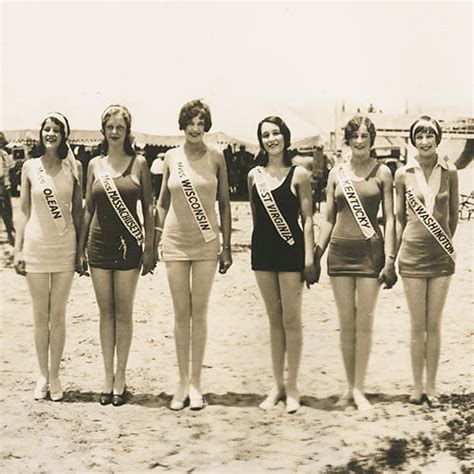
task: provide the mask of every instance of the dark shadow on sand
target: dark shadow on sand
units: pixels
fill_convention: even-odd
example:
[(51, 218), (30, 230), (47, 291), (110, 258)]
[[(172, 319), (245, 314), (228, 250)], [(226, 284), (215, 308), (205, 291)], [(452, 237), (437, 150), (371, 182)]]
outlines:
[[(216, 406), (246, 408), (257, 408), (261, 402), (265, 399), (265, 395), (253, 393), (248, 393), (228, 392), (220, 394), (210, 392), (204, 394), (205, 403), (209, 406)], [(127, 392), (126, 403), (132, 405), (139, 405), (148, 408), (169, 408), (173, 395), (162, 392), (158, 394), (138, 393), (128, 390)], [(301, 395), (301, 405), (312, 409), (330, 412), (333, 411), (344, 411), (344, 407), (335, 406), (338, 400), (338, 395), (333, 395), (323, 398), (319, 398), (309, 395)], [(366, 395), (368, 399), (376, 408), (378, 404), (388, 404), (399, 403), (408, 405), (410, 395), (404, 394), (368, 393)], [(65, 392), (62, 403), (99, 403), (100, 393), (94, 392), (82, 392), (78, 390), (70, 390)]]
[[(238, 407), (257, 407), (265, 397), (261, 395), (248, 393), (242, 393), (228, 392), (224, 394), (206, 393), (204, 395), (205, 404), (209, 406), (214, 405)], [(173, 395), (163, 392), (158, 395), (146, 394), (134, 394), (127, 403), (140, 405), (149, 408), (169, 407)]]
[[(163, 392), (159, 394), (145, 394), (135, 393), (131, 390), (127, 390), (126, 395), (126, 404), (135, 405), (141, 405), (150, 408), (157, 408), (169, 406), (172, 397)], [(64, 393), (64, 397), (61, 403), (95, 403), (99, 404), (100, 393), (96, 392), (82, 392), (78, 390), (70, 390)]]
[(95, 403), (95, 402), (99, 403), (99, 398), (100, 394), (92, 391), (87, 392), (83, 392), (78, 390), (69, 390), (64, 392), (64, 397), (61, 403)]
[[(310, 408), (326, 411), (343, 411), (349, 406), (355, 407), (354, 403), (350, 402), (346, 407), (342, 406), (342, 407), (336, 405), (339, 399), (339, 395), (334, 395), (324, 398), (318, 398), (311, 396), (307, 396), (303, 395), (301, 398), (301, 404)], [(380, 403), (390, 404), (399, 403), (404, 404), (408, 404), (409, 399), (409, 395), (405, 394), (396, 394), (374, 393), (366, 393), (365, 395), (375, 409)]]

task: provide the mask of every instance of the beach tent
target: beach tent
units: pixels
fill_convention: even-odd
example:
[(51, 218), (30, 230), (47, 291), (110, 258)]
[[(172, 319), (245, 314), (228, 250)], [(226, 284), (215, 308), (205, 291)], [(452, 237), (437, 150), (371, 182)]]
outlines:
[[(246, 150), (254, 154), (258, 152), (259, 148), (257, 137), (254, 139), (245, 138), (221, 132), (207, 133), (205, 139), (208, 144), (220, 148), (224, 148), (230, 144), (235, 152), (241, 145), (245, 146)], [(133, 135), (137, 144), (142, 148), (146, 145), (150, 145), (164, 147), (175, 147), (183, 144), (185, 139), (183, 134), (177, 135), (157, 135), (134, 132)], [(103, 138), (102, 133), (97, 130), (71, 130), (69, 141), (72, 145), (82, 145), (91, 147), (98, 146), (101, 142)], [(38, 141), (38, 130), (24, 129), (22, 130), (13, 130), (4, 132), (10, 147), (21, 147), (30, 142), (32, 143)], [(316, 146), (322, 141), (320, 135), (303, 138), (298, 141), (293, 141), (292, 148), (300, 148), (309, 149)]]

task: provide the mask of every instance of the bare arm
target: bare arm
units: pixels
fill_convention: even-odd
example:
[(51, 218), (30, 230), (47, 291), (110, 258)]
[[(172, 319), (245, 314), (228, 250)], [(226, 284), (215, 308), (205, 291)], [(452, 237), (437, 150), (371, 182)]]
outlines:
[(249, 171), (247, 178), (247, 182), (249, 197), (249, 201), (251, 209), (252, 221), (254, 227), (255, 225), (255, 221), (256, 217), (255, 212), (255, 207), (253, 203), (252, 196), (252, 189), (254, 182), (254, 172), (255, 168)]
[(319, 237), (315, 253), (315, 260), (320, 261), (329, 243), (332, 233), (336, 218), (337, 209), (335, 199), (336, 175), (336, 168), (333, 168), (330, 173), (328, 178), (328, 182), (326, 190), (326, 202), (324, 219), (322, 223)]
[(452, 236), (454, 236), (457, 228), (459, 217), (459, 195), (458, 174), (456, 169), (450, 167), (449, 172), (450, 179), (449, 202), (449, 228)]
[(221, 254), (219, 258), (219, 273), (225, 274), (232, 264), (231, 249), (231, 212), (228, 181), (226, 165), (223, 155), (220, 152), (216, 154), (218, 184), (217, 195), (223, 240), (223, 246)]
[(86, 190), (85, 204), (82, 221), (80, 228), (79, 239), (77, 251), (76, 265), (76, 269), (80, 275), (88, 275), (87, 270), (87, 260), (85, 251), (89, 233), (90, 226), (95, 210), (95, 202), (92, 196), (92, 187), (95, 177), (94, 172), (95, 164), (101, 157), (96, 157), (90, 161), (88, 168)]
[(80, 230), (82, 222), (83, 216), (82, 188), (83, 172), (82, 164), (79, 160), (77, 163), (78, 169), (78, 180), (74, 179), (74, 183), (72, 203), (72, 216), (73, 222), (76, 232), (76, 238), (79, 242), (80, 234)]
[(26, 275), (25, 264), (23, 257), (24, 236), (26, 224), (30, 218), (31, 208), (31, 183), (29, 175), (30, 162), (26, 160), (23, 166), (21, 179), (20, 198), (20, 211), (17, 220), (15, 239), (14, 256), (14, 266), (17, 273), (21, 275)]
[(299, 200), (303, 226), (305, 260), (304, 277), (308, 287), (318, 280), (313, 264), (314, 260), (314, 234), (313, 223), (312, 200), (312, 191), (308, 171), (301, 167), (296, 167), (294, 177), (295, 187)]
[(395, 284), (397, 279), (394, 268), (395, 258), (395, 227), (393, 207), (393, 184), (392, 175), (390, 169), (385, 166), (381, 166), (379, 173), (382, 184), (382, 206), (384, 221), (384, 236), (385, 264), (379, 276), (379, 281), (386, 284), (385, 288), (390, 288)]
[(148, 165), (144, 157), (140, 156), (137, 156), (137, 165), (139, 169), (140, 188), (141, 192), (140, 198), (141, 200), (145, 234), (144, 239), (144, 245), (143, 266), (141, 274), (145, 275), (152, 272), (156, 264), (153, 260), (154, 238), (153, 195), (152, 197), (151, 175)]
[(405, 172), (403, 168), (397, 170), (395, 176), (396, 202), (395, 211), (396, 215), (395, 228), (395, 233), (396, 235), (395, 242), (394, 254), (395, 260), (398, 253), (401, 245), (403, 232), (405, 228), (406, 224), (406, 211), (405, 188)]
[(155, 260), (158, 260), (158, 246), (160, 242), (166, 218), (170, 205), (170, 193), (168, 185), (169, 175), (169, 154), (167, 153), (164, 160), (162, 184), (160, 194), (156, 205), (156, 209), (154, 215), (155, 234), (154, 244)]

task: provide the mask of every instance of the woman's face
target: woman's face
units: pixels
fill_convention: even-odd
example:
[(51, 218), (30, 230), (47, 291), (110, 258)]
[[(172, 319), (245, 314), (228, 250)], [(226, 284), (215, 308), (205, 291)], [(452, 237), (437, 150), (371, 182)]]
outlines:
[(58, 148), (62, 140), (62, 134), (60, 125), (56, 123), (51, 119), (47, 119), (42, 129), (41, 134), (43, 144), (45, 148), (50, 151), (57, 151)]
[(119, 145), (123, 146), (125, 139), (127, 135), (127, 126), (125, 121), (121, 114), (116, 113), (112, 115), (106, 122), (104, 126), (104, 134), (106, 139), (109, 144)]
[(362, 124), (359, 129), (353, 132), (350, 141), (350, 145), (352, 152), (353, 156), (366, 156), (369, 154), (371, 142), (371, 138), (366, 125)]
[(436, 135), (433, 131), (418, 132), (415, 136), (415, 147), (417, 148), (418, 152), (421, 157), (429, 157), (436, 153), (437, 145), (437, 139)]
[(276, 155), (282, 153), (285, 147), (284, 138), (278, 125), (274, 124), (270, 122), (263, 122), (261, 129), (261, 137), (264, 148), (268, 155)]
[(198, 116), (193, 117), (190, 122), (186, 126), (184, 131), (186, 140), (192, 143), (198, 143), (202, 141), (204, 136), (205, 130), (205, 123), (204, 118), (200, 115), (196, 115)]

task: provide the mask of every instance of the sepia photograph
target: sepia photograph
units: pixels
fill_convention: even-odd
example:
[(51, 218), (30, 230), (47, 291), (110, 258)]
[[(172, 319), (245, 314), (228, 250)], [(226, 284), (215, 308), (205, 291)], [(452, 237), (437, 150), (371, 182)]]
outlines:
[(419, 473), (474, 473), (473, 266), (474, 208), (473, 1), (228, 1), (0, 0), (0, 307), (1, 311), (0, 470), (6, 473), (310, 473), (332, 474)]

